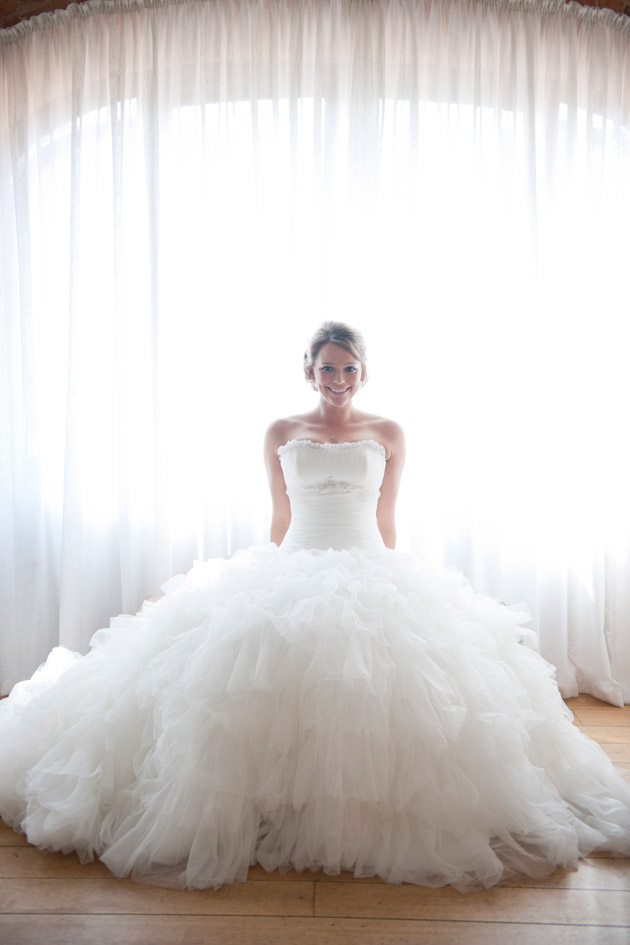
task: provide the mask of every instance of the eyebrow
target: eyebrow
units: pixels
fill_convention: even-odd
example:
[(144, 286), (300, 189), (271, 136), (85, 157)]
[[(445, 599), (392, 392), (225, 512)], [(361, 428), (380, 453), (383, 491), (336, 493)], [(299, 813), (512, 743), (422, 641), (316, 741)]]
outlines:
[[(343, 366), (348, 366), (353, 365), (359, 363), (359, 361), (358, 360), (354, 360), (349, 362), (345, 362)], [(322, 364), (329, 366), (334, 366), (334, 362), (322, 362)]]

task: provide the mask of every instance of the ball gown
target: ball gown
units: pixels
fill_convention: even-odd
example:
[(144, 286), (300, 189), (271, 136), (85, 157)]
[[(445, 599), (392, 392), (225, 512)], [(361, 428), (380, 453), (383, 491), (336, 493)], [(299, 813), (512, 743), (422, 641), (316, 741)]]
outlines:
[(490, 887), (519, 872), (540, 877), (598, 849), (630, 855), (630, 789), (601, 749), (576, 729), (559, 695), (552, 668), (529, 644), (524, 615), (474, 592), (461, 573), (431, 566), (414, 555), (385, 548), (376, 524), (376, 506), (385, 466), (385, 449), (373, 440), (333, 444), (291, 439), (278, 450), (291, 503), (291, 525), (281, 546), (265, 545), (202, 563), (166, 584), (164, 596), (134, 616), (121, 616), (95, 635), (85, 657), (57, 648), (42, 667), (0, 704), (0, 816), (42, 849), (76, 851), (84, 862), (98, 856), (114, 874), (169, 886), (203, 888), (246, 879), (249, 865), (258, 863), (267, 869), (319, 869), (431, 886)]

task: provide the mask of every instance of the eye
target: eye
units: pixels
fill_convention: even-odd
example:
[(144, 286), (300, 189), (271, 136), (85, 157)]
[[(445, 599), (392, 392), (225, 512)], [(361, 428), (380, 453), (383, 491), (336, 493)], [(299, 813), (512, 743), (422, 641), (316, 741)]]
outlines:
[(357, 369), (357, 368), (353, 366), (349, 366), (346, 368), (346, 372), (349, 373), (356, 373)]
[(321, 370), (323, 371), (321, 372), (328, 372), (332, 370), (332, 367), (330, 366), (322, 366)]

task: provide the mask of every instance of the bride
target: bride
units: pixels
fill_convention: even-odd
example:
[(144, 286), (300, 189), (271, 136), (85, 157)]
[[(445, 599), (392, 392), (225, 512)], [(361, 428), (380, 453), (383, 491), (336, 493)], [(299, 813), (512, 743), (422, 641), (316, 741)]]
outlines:
[[(304, 375), (320, 396), (319, 404), (313, 412), (276, 421), (268, 429), (265, 441), (265, 455), (273, 506), (270, 537), (273, 542), (284, 547), (350, 547), (354, 544), (360, 547), (395, 547), (395, 506), (404, 460), (404, 435), (400, 426), (392, 421), (356, 410), (352, 401), (367, 379), (365, 343), (358, 332), (341, 323), (326, 322), (313, 337), (304, 358)], [(381, 448), (385, 455), (385, 472), (377, 485), (378, 499), (375, 517), (351, 512), (352, 526), (369, 529), (362, 541), (351, 542), (351, 536), (335, 533), (339, 527), (337, 503), (333, 505), (331, 518), (314, 544), (307, 533), (298, 537), (296, 515), (289, 500), (283, 467), (277, 458), (287, 446), (291, 447), (297, 441), (316, 448), (330, 443), (345, 446), (370, 444)], [(350, 513), (347, 498), (341, 502), (346, 506), (345, 514)], [(291, 523), (291, 535), (286, 534)]]
[(538, 877), (598, 849), (630, 855), (630, 790), (599, 747), (576, 730), (559, 695), (551, 667), (530, 647), (522, 616), (473, 591), (460, 574), (431, 567), (414, 556), (395, 551), (394, 506), (404, 460), (404, 434), (394, 422), (356, 410), (354, 401), (367, 376), (362, 336), (342, 323), (326, 322), (305, 352), (304, 371), (320, 398), (313, 412), (276, 421), (266, 431), (265, 454), (273, 501), (271, 544), (202, 563), (166, 584), (163, 598), (97, 632), (86, 657), (56, 648), (44, 666), (0, 704), (0, 816), (41, 848), (77, 852), (83, 862), (99, 856), (116, 875), (172, 886), (202, 888), (247, 878), (248, 867), (340, 870), (429, 886), (489, 887), (520, 871)]

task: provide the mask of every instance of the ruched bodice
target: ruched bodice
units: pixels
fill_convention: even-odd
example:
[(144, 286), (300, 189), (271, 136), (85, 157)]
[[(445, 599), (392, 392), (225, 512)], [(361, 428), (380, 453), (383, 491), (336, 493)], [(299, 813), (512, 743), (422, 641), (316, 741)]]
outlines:
[(376, 523), (376, 511), (386, 460), (384, 447), (373, 440), (324, 444), (305, 439), (292, 439), (278, 449), (291, 506), (291, 523), (281, 547), (287, 550), (310, 549), (383, 548), (384, 544)]

